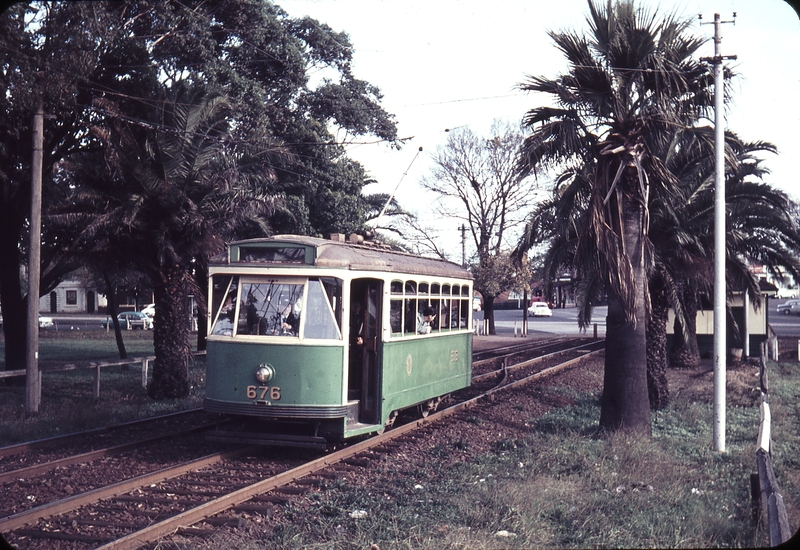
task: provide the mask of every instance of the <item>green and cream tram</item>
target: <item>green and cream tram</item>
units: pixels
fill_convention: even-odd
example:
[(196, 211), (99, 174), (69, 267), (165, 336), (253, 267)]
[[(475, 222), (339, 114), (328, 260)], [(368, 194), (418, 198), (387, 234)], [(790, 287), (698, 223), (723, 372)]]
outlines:
[(209, 332), (207, 350), (206, 410), (249, 419), (248, 428), (238, 432), (216, 432), (215, 437), (278, 444), (317, 446), (383, 430), (401, 410), (416, 407), (423, 416), (435, 408), (444, 395), (470, 385), (472, 348), (472, 281), (470, 273), (453, 263), (401, 253), (372, 245), (307, 237), (283, 235), (231, 243), (226, 257), (209, 265)]

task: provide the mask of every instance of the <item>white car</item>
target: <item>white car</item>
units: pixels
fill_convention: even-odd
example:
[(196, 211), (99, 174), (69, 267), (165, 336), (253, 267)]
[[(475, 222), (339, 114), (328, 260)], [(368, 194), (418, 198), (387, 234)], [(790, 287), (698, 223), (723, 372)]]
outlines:
[(481, 311), (481, 298), (477, 296), (473, 296), (473, 310), (478, 312)]
[(782, 288), (777, 291), (777, 298), (797, 298), (797, 293), (798, 293), (797, 289)]
[(548, 317), (552, 316), (552, 311), (545, 302), (534, 302), (528, 309), (528, 314), (535, 317)]
[(152, 319), (155, 315), (155, 304), (148, 304), (140, 311)]
[(39, 322), (39, 328), (48, 328), (54, 326), (54, 320), (50, 317), (46, 317), (41, 315), (40, 314), (38, 318)]

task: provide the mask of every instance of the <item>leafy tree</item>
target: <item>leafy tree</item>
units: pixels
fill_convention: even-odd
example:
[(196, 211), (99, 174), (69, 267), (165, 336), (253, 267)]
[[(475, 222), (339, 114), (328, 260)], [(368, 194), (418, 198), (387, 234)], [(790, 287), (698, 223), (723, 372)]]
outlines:
[(527, 113), (523, 124), (532, 130), (523, 145), (521, 165), (526, 174), (552, 168), (573, 169), (587, 175), (591, 184), (591, 193), (576, 251), (575, 264), (580, 274), (586, 274), (585, 285), (601, 280), (608, 297), (608, 307), (604, 385), (600, 419), (601, 431), (623, 430), (644, 435), (651, 433), (646, 371), (646, 327), (648, 294), (648, 273), (653, 265), (653, 247), (647, 236), (649, 220), (648, 199), (651, 185), (663, 186), (667, 193), (675, 180), (652, 153), (659, 138), (671, 128), (689, 126), (701, 112), (710, 108), (710, 79), (704, 66), (692, 58), (703, 41), (686, 35), (690, 22), (671, 15), (660, 17), (627, 1), (599, 5), (589, 0), (589, 35), (585, 37), (567, 31), (550, 35), (569, 62), (569, 73), (558, 78), (532, 77), (520, 88), (550, 94), (558, 106), (536, 107)]
[[(24, 368), (25, 361), (27, 284), (23, 269), (27, 247), (27, 222), (30, 203), (32, 120), (35, 107), (39, 100), (43, 100), (46, 115), (43, 170), (45, 203), (54, 197), (53, 180), (48, 176), (63, 158), (87, 144), (87, 136), (77, 123), (85, 100), (80, 84), (97, 66), (100, 47), (112, 26), (105, 10), (95, 10), (95, 3), (42, 3), (16, 3), (0, 14), (0, 86), (4, 91), (0, 100), (0, 236), (0, 296), (4, 321), (6, 368), (10, 370)], [(52, 259), (60, 247), (47, 242), (42, 249), (43, 266), (40, 292), (49, 292), (66, 272), (76, 268), (76, 264), (59, 264)], [(42, 233), (45, 240), (49, 236), (46, 228)]]
[[(396, 133), (393, 118), (380, 107), (380, 91), (353, 76), (351, 69), (352, 47), (347, 36), (309, 18), (293, 19), (270, 1), (227, 0), (218, 2), (130, 2), (75, 2), (18, 4), (0, 15), (0, 53), (3, 57), (4, 110), (0, 133), (0, 248), (5, 260), (0, 267), (0, 290), (5, 321), (7, 368), (19, 368), (24, 360), (24, 300), (18, 268), (23, 262), (26, 215), (29, 203), (31, 123), (33, 106), (41, 95), (45, 103), (45, 202), (54, 205), (66, 200), (82, 182), (68, 177), (66, 164), (97, 161), (91, 154), (107, 144), (104, 136), (95, 131), (123, 119), (132, 124), (150, 124), (169, 90), (192, 89), (210, 96), (225, 96), (230, 104), (229, 142), (240, 145), (282, 142), (287, 154), (275, 166), (278, 177), (271, 192), (283, 195), (285, 205), (297, 207), (270, 220), (276, 230), (319, 234), (362, 227), (365, 207), (358, 197), (367, 177), (362, 168), (345, 156), (344, 143), (367, 133), (394, 144)], [(57, 232), (44, 227), (43, 276), (52, 277), (53, 285), (72, 267), (75, 255), (62, 253), (74, 239), (62, 226)], [(311, 83), (311, 73), (326, 74), (327, 81)], [(51, 288), (44, 279), (40, 288)]]
[(76, 252), (101, 253), (119, 264), (143, 271), (152, 281), (157, 314), (154, 324), (154, 344), (156, 360), (148, 392), (153, 398), (184, 397), (189, 392), (187, 367), (189, 326), (188, 291), (192, 287), (194, 262), (221, 251), (224, 245), (222, 235), (245, 219), (251, 223), (264, 223), (274, 209), (275, 201), (265, 189), (274, 176), (267, 156), (262, 156), (260, 171), (245, 175), (239, 168), (247, 163), (229, 161), (225, 150), (228, 125), (227, 106), (222, 97), (206, 98), (181, 94), (171, 101), (165, 101), (149, 125), (131, 124), (123, 117), (95, 130), (105, 141), (105, 164), (111, 169), (105, 178), (81, 179), (79, 190), (66, 205), (51, 216), (52, 223), (82, 228), (73, 244)]
[(422, 186), (440, 195), (434, 209), (436, 213), (445, 218), (453, 218), (465, 224), (476, 250), (476, 259), (473, 271), (475, 278), (474, 288), (483, 296), (490, 333), (495, 334), (493, 302), (502, 292), (511, 288), (512, 274), (519, 271), (509, 262), (503, 260), (503, 244), (521, 223), (527, 213), (529, 194), (531, 190), (530, 180), (520, 175), (516, 165), (517, 153), (522, 142), (521, 134), (508, 124), (496, 121), (491, 128), (492, 138), (481, 138), (467, 128), (450, 132), (444, 146), (439, 147), (433, 156), (434, 166), (430, 174), (422, 180)]

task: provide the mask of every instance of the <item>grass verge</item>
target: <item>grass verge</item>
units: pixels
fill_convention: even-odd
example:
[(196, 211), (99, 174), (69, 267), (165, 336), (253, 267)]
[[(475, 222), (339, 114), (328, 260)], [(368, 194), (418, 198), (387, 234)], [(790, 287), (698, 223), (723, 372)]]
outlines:
[[(727, 415), (727, 452), (712, 451), (712, 404), (690, 392), (679, 393), (669, 407), (654, 415), (652, 440), (639, 440), (617, 435), (601, 440), (591, 436), (598, 419), (598, 395), (575, 393), (572, 405), (553, 410), (539, 418), (528, 418), (526, 431), (494, 441), (489, 452), (470, 454), (470, 434), (457, 441), (436, 441), (412, 469), (395, 458), (370, 466), (370, 480), (339, 480), (325, 491), (292, 502), (273, 518), (246, 522), (240, 530), (221, 532), (209, 542), (173, 540), (160, 548), (281, 548), (372, 549), (447, 548), (452, 549), (525, 548), (747, 548), (767, 545), (766, 535), (753, 520), (748, 477), (756, 471), (755, 442), (759, 419), (757, 399), (750, 405), (730, 406)], [(800, 380), (797, 364), (771, 364), (775, 470), (795, 531), (800, 523), (798, 492), (798, 403)], [(477, 428), (492, 424), (480, 409), (473, 409), (466, 423)], [(563, 393), (564, 389), (554, 388), (547, 392)]]
[[(204, 392), (205, 358), (192, 358), (189, 363), (190, 395), (186, 398), (155, 401), (149, 398), (141, 384), (141, 365), (106, 367), (101, 370), (99, 398), (93, 398), (94, 371), (90, 369), (61, 372), (43, 372), (41, 406), (38, 414), (28, 417), (25, 413), (25, 389), (20, 380), (13, 386), (0, 381), (0, 445), (6, 445), (95, 428), (108, 425), (201, 406)], [(43, 334), (40, 343), (40, 365), (51, 364), (114, 361), (119, 361), (119, 356), (113, 334), (97, 331), (55, 333)], [(129, 358), (153, 356), (152, 331), (132, 331), (123, 335)], [(4, 352), (0, 341), (0, 355)]]
[[(325, 491), (292, 501), (267, 520), (251, 516), (238, 530), (222, 531), (208, 542), (172, 540), (166, 548), (369, 548), (376, 544), (380, 549), (437, 548), (693, 548), (766, 546), (766, 535), (752, 520), (748, 478), (755, 470), (755, 443), (759, 418), (755, 371), (739, 371), (735, 391), (729, 391), (726, 453), (712, 451), (712, 404), (707, 379), (696, 375), (689, 391), (676, 391), (669, 407), (653, 415), (653, 439), (641, 441), (619, 435), (604, 439), (592, 438), (599, 411), (598, 395), (556, 387), (540, 392), (538, 399), (569, 404), (539, 417), (529, 416), (524, 402), (513, 405), (522, 427), (513, 437), (496, 438), (488, 451), (473, 452), (470, 430), (492, 429), (487, 407), (470, 410), (461, 439), (432, 442), (412, 468), (393, 457), (370, 467), (370, 478), (334, 481)], [(24, 416), (24, 388), (0, 386), (0, 441), (7, 444), (198, 406), (203, 394), (204, 362), (191, 363), (192, 394), (184, 400), (151, 401), (143, 391), (138, 367), (104, 369), (99, 400), (91, 397), (92, 371), (46, 374), (43, 383), (42, 413), (29, 419)], [(770, 363), (774, 464), (793, 530), (800, 526), (800, 375), (797, 362)], [(89, 339), (84, 339), (84, 348), (101, 347)]]

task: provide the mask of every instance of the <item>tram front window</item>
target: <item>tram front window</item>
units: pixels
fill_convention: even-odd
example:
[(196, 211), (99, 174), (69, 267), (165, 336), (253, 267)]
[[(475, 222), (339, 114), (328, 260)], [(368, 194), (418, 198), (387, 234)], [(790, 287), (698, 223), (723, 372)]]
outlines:
[(244, 335), (299, 336), (299, 332), (303, 303), (304, 284), (273, 281), (265, 282), (244, 282), (241, 286), (239, 297), (240, 301), (237, 328), (237, 334)]
[(216, 308), (212, 335), (230, 336), (241, 335), (300, 337), (315, 339), (341, 339), (341, 280), (329, 278), (312, 279), (288, 278), (275, 279), (215, 276), (213, 302)]

